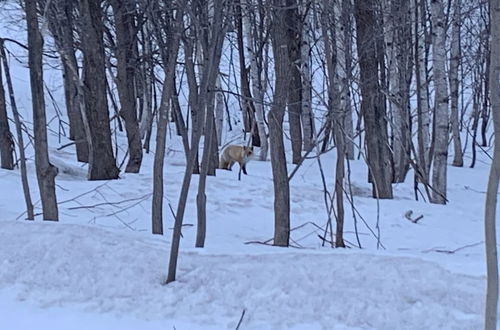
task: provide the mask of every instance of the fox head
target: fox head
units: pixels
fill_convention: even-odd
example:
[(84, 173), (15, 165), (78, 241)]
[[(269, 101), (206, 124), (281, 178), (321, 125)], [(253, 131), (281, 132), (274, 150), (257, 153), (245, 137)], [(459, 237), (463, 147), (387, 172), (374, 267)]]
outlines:
[(243, 149), (244, 157), (246, 158), (250, 158), (253, 154), (253, 146), (249, 147), (244, 146)]

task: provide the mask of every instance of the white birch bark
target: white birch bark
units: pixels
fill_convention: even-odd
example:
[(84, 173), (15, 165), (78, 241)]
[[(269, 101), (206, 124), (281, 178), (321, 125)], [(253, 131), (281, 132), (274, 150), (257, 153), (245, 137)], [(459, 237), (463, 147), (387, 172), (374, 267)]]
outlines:
[(343, 64), (346, 77), (341, 82), (341, 88), (345, 96), (345, 112), (343, 124), (343, 128), (345, 135), (345, 140), (346, 158), (352, 160), (354, 159), (354, 143), (353, 116), (350, 89), (350, 83), (352, 79), (352, 61), (353, 57), (352, 50), (352, 31), (353, 27), (352, 18), (353, 7), (352, 0), (341, 0), (341, 18), (340, 22), (342, 29), (342, 33), (339, 33), (338, 37), (341, 41), (344, 55), (344, 59)]
[(311, 27), (312, 23), (310, 6), (308, 5), (307, 1), (301, 1), (300, 6), (299, 4), (300, 15), (303, 19), (301, 53), (301, 64), (302, 88), (302, 110), (301, 115), (303, 138), (303, 150), (308, 151), (312, 149), (314, 145), (314, 118), (312, 110), (312, 87), (311, 82), (312, 78), (311, 65), (311, 46), (312, 42), (311, 33)]
[(221, 91), (222, 86), (221, 84), (220, 73), (217, 77), (216, 83), (216, 87), (217, 91), (215, 95), (215, 122), (216, 134), (218, 146), (221, 146), (222, 136), (223, 125), (224, 115), (224, 99), (223, 94)]
[(259, 70), (256, 51), (257, 50), (253, 27), (257, 26), (257, 15), (250, 12), (253, 2), (252, 0), (246, 0), (246, 6), (243, 6), (242, 11), (243, 30), (245, 47), (250, 60), (250, 81), (252, 92), (255, 110), (256, 119), (261, 145), (260, 149), (259, 160), (264, 161), (267, 159), (268, 149), (269, 149), (265, 121), (265, 112), (263, 104), (264, 100), (264, 94), (265, 82), (262, 77), (262, 70)]
[(435, 115), (434, 132), (435, 138), (434, 159), (432, 171), (432, 182), (433, 190), (431, 202), (438, 204), (445, 204), (447, 193), (447, 167), (448, 145), (449, 128), (448, 99), (449, 98), (447, 85), (445, 68), (446, 54), (446, 47), (445, 19), (442, 0), (431, 0), (431, 10), (432, 26), (433, 30), (432, 34), (432, 51), (433, 71), (435, 90)]
[(454, 149), (454, 158), (452, 164), (453, 166), (462, 167), (463, 163), (462, 149), (460, 136), (459, 125), (458, 103), (459, 93), (459, 85), (458, 74), (460, 55), (460, 47), (459, 40), (460, 42), (461, 9), (461, 0), (454, 0), (454, 10), (452, 22), (451, 48), (449, 78), (450, 90), (451, 112), (450, 120)]
[[(425, 50), (426, 46), (425, 35), (425, 25), (424, 14), (420, 12), (419, 19), (418, 30), (415, 37), (419, 38), (417, 51), (418, 63), (418, 70), (417, 74), (420, 76), (421, 86), (420, 84), (419, 102), (421, 110), (418, 114), (420, 124), (418, 129), (419, 141), (419, 154), (423, 155), (423, 159), (422, 169), (428, 177), (430, 164), (430, 118), (429, 99), (427, 76), (427, 63), (425, 60)], [(422, 10), (421, 7), (419, 2), (420, 10)]]

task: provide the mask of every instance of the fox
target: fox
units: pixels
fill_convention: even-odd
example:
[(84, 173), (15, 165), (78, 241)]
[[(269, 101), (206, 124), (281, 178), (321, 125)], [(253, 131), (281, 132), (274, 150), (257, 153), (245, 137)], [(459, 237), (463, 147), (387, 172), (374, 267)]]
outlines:
[(253, 153), (253, 147), (249, 147), (236, 145), (228, 145), (222, 153), (220, 159), (219, 168), (222, 169), (231, 170), (232, 166), (237, 162), (239, 163), (241, 169), (245, 175), (247, 175), (246, 166), (250, 159)]

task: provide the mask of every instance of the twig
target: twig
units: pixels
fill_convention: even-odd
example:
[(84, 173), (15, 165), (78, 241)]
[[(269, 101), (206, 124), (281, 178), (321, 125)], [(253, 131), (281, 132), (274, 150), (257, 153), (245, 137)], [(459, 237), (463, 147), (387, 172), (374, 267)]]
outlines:
[(70, 199), (59, 202), (58, 204), (63, 204), (69, 202), (74, 201), (77, 199), (97, 190), (98, 189), (108, 184), (110, 182), (108, 181), (107, 181), (102, 184), (86, 192), (76, 196)]
[(238, 330), (243, 320), (246, 310), (244, 308), (241, 315), (241, 316), (238, 323), (236, 327), (236, 330)]
[(149, 193), (140, 197), (133, 198), (115, 202), (105, 202), (92, 205), (86, 205), (73, 207), (67, 208), (70, 210), (80, 209), (87, 208), (93, 208), (105, 205), (112, 205), (112, 206), (120, 204), (138, 200), (143, 199), (150, 196), (153, 193)]
[(439, 249), (432, 248), (427, 250), (422, 251), (423, 253), (434, 252), (450, 254), (453, 254), (459, 251), (467, 248), (474, 247), (480, 245), (484, 243), (484, 241), (480, 241), (480, 242), (467, 245), (457, 248), (453, 250), (449, 250)]

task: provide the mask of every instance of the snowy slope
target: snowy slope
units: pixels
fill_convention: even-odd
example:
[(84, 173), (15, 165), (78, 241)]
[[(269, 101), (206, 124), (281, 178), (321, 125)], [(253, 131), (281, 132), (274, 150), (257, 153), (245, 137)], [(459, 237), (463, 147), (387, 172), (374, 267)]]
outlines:
[[(170, 285), (163, 285), (168, 249), (162, 240), (133, 237), (86, 226), (57, 224), (16, 222), (1, 222), (0, 235), (2, 246), (0, 253), (0, 298), (10, 294), (15, 300), (31, 302), (50, 313), (78, 310), (77, 316), (88, 313), (96, 314), (98, 320), (104, 314), (113, 317), (137, 318), (164, 324), (166, 328), (190, 329), (191, 326), (182, 327), (176, 322), (189, 322), (221, 329), (233, 329), (245, 309), (244, 329), (285, 329), (289, 328), (318, 329), (475, 329), (479, 328), (484, 278), (455, 274), (434, 264), (410, 258), (385, 256), (337, 250), (326, 253), (291, 251), (286, 253), (258, 255), (216, 255), (192, 252), (182, 252), (178, 281)], [(31, 319), (30, 315), (25, 315), (22, 320)]]
[[(411, 180), (396, 187), (397, 200), (380, 202), (380, 224), (381, 242), (385, 249), (376, 249), (376, 239), (359, 219), (359, 213), (371, 228), (377, 227), (377, 202), (369, 197), (369, 186), (364, 181), (365, 165), (360, 161), (351, 162), (362, 249), (332, 250), (317, 237), (324, 232), (312, 224), (323, 227), (327, 219), (315, 161), (308, 160), (292, 181), (292, 228), (301, 227), (291, 232), (296, 248), (282, 249), (247, 243), (253, 241), (262, 242), (272, 237), (273, 231), (271, 170), (269, 162), (251, 162), (248, 166), (249, 175), (238, 181), (236, 171), (219, 171), (207, 181), (208, 221), (206, 249), (194, 249), (196, 216), (195, 199), (197, 176), (193, 181), (183, 232), (177, 282), (164, 287), (173, 218), (166, 205), (164, 237), (150, 235), (151, 177), (152, 156), (145, 157), (143, 173), (108, 182), (85, 182), (85, 171), (72, 161), (73, 153), (54, 150), (52, 160), (62, 170), (57, 182), (61, 223), (26, 222), (22, 220), (24, 207), (18, 172), (0, 171), (2, 187), (0, 233), (0, 305), (18, 311), (8, 313), (10, 323), (26, 322), (25, 329), (30, 329), (33, 322), (41, 322), (48, 328), (64, 328), (73, 320), (87, 320), (96, 326), (141, 329), (164, 325), (178, 329), (234, 329), (244, 309), (243, 329), (440, 329), (476, 329), (481, 327), (485, 284), (482, 229), (482, 213), (487, 165), (481, 163), (475, 170), (450, 168), (450, 205), (438, 206), (412, 200)], [(165, 202), (176, 206), (184, 165), (183, 155), (179, 153), (168, 158), (165, 173)], [(350, 208), (346, 207), (346, 237), (349, 242), (356, 242)], [(333, 173), (334, 157), (329, 153), (322, 157), (326, 173)], [(407, 209), (425, 217), (415, 225), (403, 217)], [(37, 199), (35, 177), (31, 175), (32, 195)], [(333, 175), (328, 175), (329, 187), (333, 186)]]

